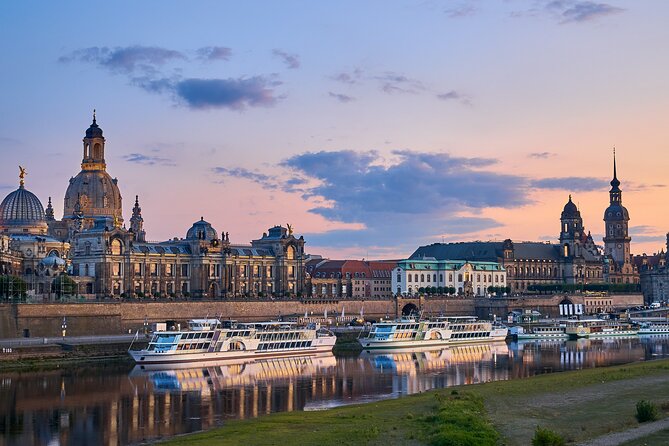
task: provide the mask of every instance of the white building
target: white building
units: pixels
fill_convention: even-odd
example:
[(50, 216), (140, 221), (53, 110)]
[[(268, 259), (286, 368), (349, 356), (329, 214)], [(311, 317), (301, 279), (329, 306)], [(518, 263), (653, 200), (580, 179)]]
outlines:
[(456, 294), (470, 296), (484, 296), (488, 294), (489, 287), (500, 289), (507, 287), (506, 271), (500, 263), (456, 260), (438, 260), (428, 257), (419, 259), (410, 259), (399, 261), (392, 274), (392, 288), (396, 294), (413, 295), (425, 291), (429, 288), (431, 292), (442, 294)]

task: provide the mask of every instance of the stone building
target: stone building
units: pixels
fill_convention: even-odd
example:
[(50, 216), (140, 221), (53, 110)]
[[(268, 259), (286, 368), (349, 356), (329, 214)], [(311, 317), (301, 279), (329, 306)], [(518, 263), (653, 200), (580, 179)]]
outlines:
[(306, 262), (307, 291), (308, 297), (317, 298), (389, 298), (393, 295), (391, 278), (396, 262), (386, 261), (342, 260), (316, 259)]
[(399, 295), (414, 295), (427, 287), (441, 289), (453, 288), (458, 295), (471, 296), (485, 296), (489, 287), (507, 287), (506, 271), (499, 262), (456, 260), (438, 260), (433, 257), (412, 257), (412, 258), (398, 262), (392, 278), (392, 289)]
[[(645, 255), (635, 257), (635, 265), (638, 269), (640, 276), (641, 290), (644, 296), (644, 303), (649, 304), (655, 302), (665, 302), (669, 301), (669, 251), (662, 251), (650, 256)], [(667, 249), (669, 250), (669, 233), (667, 233)]]

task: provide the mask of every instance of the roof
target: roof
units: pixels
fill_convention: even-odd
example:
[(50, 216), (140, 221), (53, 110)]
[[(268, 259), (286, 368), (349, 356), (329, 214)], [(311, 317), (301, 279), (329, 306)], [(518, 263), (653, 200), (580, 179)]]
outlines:
[[(479, 261), (496, 262), (502, 261), (504, 249), (503, 248), (504, 242), (492, 241), (485, 242), (478, 241), (474, 242), (444, 243), (436, 243), (420, 247), (408, 258), (414, 260), (422, 259), (451, 260)], [(559, 245), (555, 245), (541, 242), (513, 242), (514, 258), (519, 259), (546, 260), (555, 260), (559, 259)]]

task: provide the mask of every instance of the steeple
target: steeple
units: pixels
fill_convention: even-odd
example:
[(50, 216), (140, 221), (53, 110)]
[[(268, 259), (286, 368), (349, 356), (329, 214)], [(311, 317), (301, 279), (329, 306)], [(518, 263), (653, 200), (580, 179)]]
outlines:
[(104, 156), (104, 150), (105, 140), (102, 129), (98, 125), (96, 119), (96, 112), (94, 109), (92, 123), (86, 131), (85, 136), (83, 140), (84, 146), (82, 165), (82, 170), (105, 170), (106, 166)]
[(130, 230), (134, 233), (135, 241), (144, 242), (145, 240), (145, 232), (143, 229), (143, 219), (141, 213), (141, 208), (139, 204), (138, 195), (136, 195), (135, 206), (134, 204), (132, 216), (130, 220)]
[(48, 197), (48, 205), (45, 211), (45, 216), (47, 221), (51, 221), (55, 220), (54, 213), (51, 200), (51, 197)]
[(617, 173), (615, 151), (615, 146), (613, 152), (613, 178), (610, 183), (611, 187), (609, 192), (610, 196), (610, 204), (618, 203), (619, 205), (622, 201), (622, 192), (620, 188), (620, 182), (617, 178)]

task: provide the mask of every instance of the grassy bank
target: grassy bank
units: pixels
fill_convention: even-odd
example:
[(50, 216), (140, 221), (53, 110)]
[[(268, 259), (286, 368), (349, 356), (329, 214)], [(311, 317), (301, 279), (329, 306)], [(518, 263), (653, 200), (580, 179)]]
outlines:
[(669, 399), (669, 360), (664, 360), (620, 366), (543, 375), (525, 379), (456, 387), (397, 399), (314, 412), (277, 413), (256, 419), (232, 421), (222, 428), (169, 440), (167, 445), (232, 445), (243, 444), (266, 445), (415, 445), (529, 445), (537, 425), (554, 430), (573, 443), (598, 437), (609, 432), (624, 430), (637, 425), (634, 415), (636, 401), (645, 399), (655, 402), (662, 409), (660, 416), (665, 417)]

